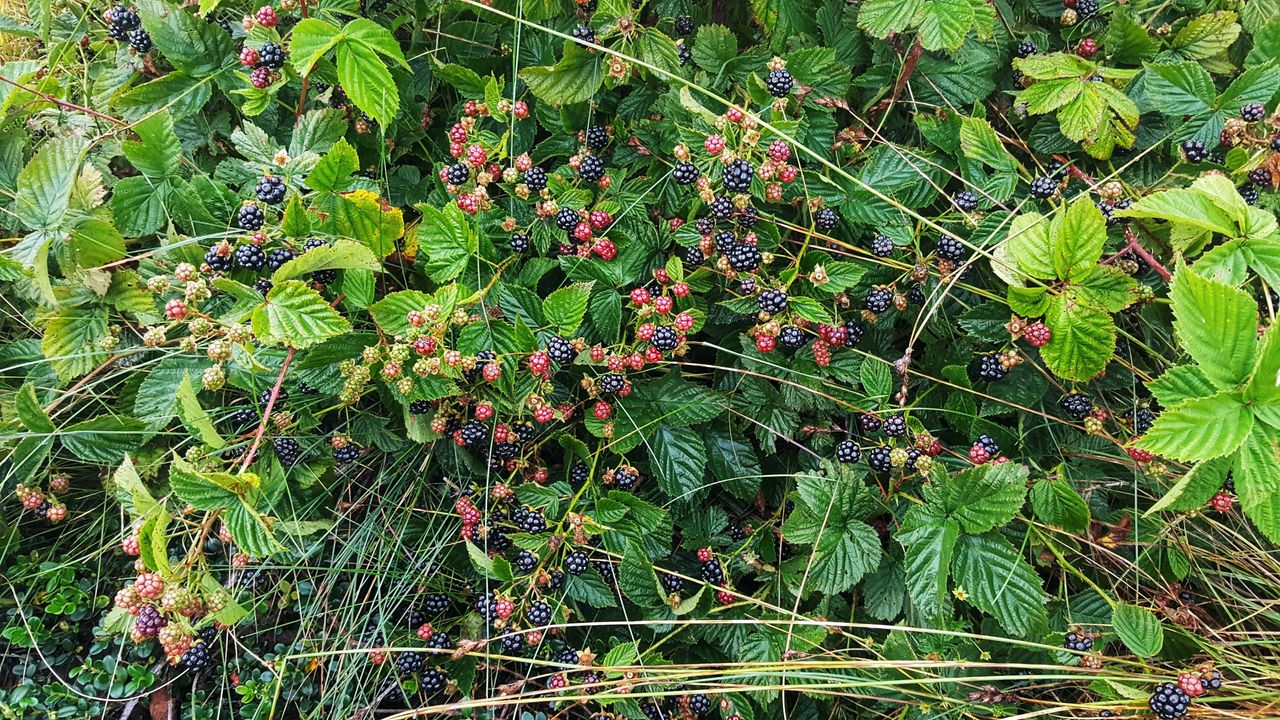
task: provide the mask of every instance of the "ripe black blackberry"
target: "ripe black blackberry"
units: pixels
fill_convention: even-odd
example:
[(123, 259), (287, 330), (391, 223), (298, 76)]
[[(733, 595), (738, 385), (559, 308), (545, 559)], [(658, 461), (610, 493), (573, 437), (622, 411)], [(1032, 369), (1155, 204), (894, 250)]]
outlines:
[(135, 10), (117, 5), (109, 11), (107, 30), (108, 36), (115, 40), (127, 41), (129, 32), (140, 27), (141, 23), (140, 17)]
[(228, 420), (231, 427), (239, 429), (246, 429), (257, 424), (259, 420), (258, 415), (253, 409), (247, 408), (240, 408), (231, 414)]
[(672, 171), (672, 178), (680, 185), (688, 185), (696, 181), (700, 174), (699, 169), (693, 164), (689, 162), (679, 162), (674, 167)]
[(532, 167), (524, 173), (523, 179), (525, 185), (535, 192), (541, 191), (547, 187), (547, 174), (541, 167)]
[(572, 484), (579, 486), (583, 484), (589, 480), (590, 471), (587, 465), (579, 461), (573, 465), (570, 471), (570, 479)]
[(916, 306), (922, 306), (926, 300), (922, 286), (918, 285), (914, 285), (909, 288), (907, 297), (910, 304)]
[(470, 178), (470, 172), (468, 167), (465, 163), (458, 162), (449, 166), (446, 171), (446, 177), (448, 184), (455, 185), (462, 185)]
[(865, 333), (865, 328), (860, 322), (853, 320), (849, 320), (844, 323), (844, 328), (846, 336), (845, 347), (853, 347), (859, 343)]
[(756, 279), (752, 277), (747, 277), (740, 280), (738, 290), (740, 294), (747, 295), (754, 293), (756, 288)]
[(547, 347), (547, 352), (551, 359), (557, 363), (563, 365), (571, 362), (576, 356), (576, 352), (570, 342), (558, 336), (554, 336), (548, 340)]
[(648, 701), (641, 704), (641, 709), (647, 720), (671, 720), (676, 716), (668, 709), (664, 710), (664, 708), (656, 702), (652, 701)]
[(1149, 707), (1157, 716), (1161, 720), (1175, 720), (1186, 716), (1192, 699), (1189, 695), (1175, 684), (1166, 682), (1158, 685), (1153, 692), (1149, 699)]
[(1256, 205), (1259, 199), (1259, 193), (1257, 187), (1251, 184), (1244, 184), (1238, 190), (1240, 195), (1248, 205)]
[(618, 488), (625, 490), (631, 489), (639, 480), (639, 474), (633, 469), (628, 467), (624, 467), (616, 470), (614, 474), (614, 481)]
[(530, 624), (535, 627), (545, 626), (550, 623), (552, 616), (552, 609), (545, 601), (537, 601), (530, 606), (526, 612), (526, 617)]
[(977, 195), (970, 191), (962, 191), (954, 196), (953, 201), (954, 205), (960, 210), (964, 212), (970, 212), (977, 209), (980, 201)]
[(733, 246), (726, 254), (726, 258), (733, 269), (740, 272), (752, 272), (759, 269), (762, 257), (759, 251), (755, 246), (745, 243), (741, 243)]
[(736, 213), (735, 220), (738, 227), (746, 229), (754, 227), (758, 222), (759, 218), (759, 214), (757, 210), (754, 206), (749, 206)]
[(707, 695), (699, 693), (689, 696), (689, 708), (695, 715), (700, 716), (708, 714), (711, 710), (711, 702)]
[(520, 530), (529, 534), (539, 534), (547, 531), (547, 525), (545, 519), (540, 511), (522, 507), (517, 508), (514, 512), (512, 520), (514, 525)]
[(1090, 414), (1093, 410), (1093, 404), (1090, 398), (1086, 395), (1082, 393), (1070, 393), (1063, 397), (1060, 403), (1061, 408), (1071, 417), (1076, 420), (1082, 420)]
[(1016, 48), (1015, 53), (1019, 58), (1025, 58), (1035, 54), (1038, 52), (1038, 48), (1035, 42), (1029, 39), (1020, 42)]
[(994, 456), (998, 455), (1000, 451), (1000, 447), (992, 437), (986, 434), (981, 434), (974, 443), (980, 446), (991, 455)]
[(561, 208), (556, 215), (556, 224), (558, 228), (567, 232), (571, 231), (579, 224), (580, 218), (578, 211), (568, 208)]
[(402, 675), (409, 675), (419, 671), (425, 666), (425, 660), (421, 653), (414, 651), (407, 651), (397, 654), (395, 661), (395, 666), (397, 671)]
[(1222, 688), (1223, 682), (1222, 677), (1219, 671), (1214, 670), (1202, 676), (1202, 685), (1207, 690), (1216, 691)]
[(286, 248), (276, 248), (265, 254), (265, 266), (273, 272), (295, 257), (292, 251)]
[(1210, 158), (1210, 152), (1206, 147), (1203, 141), (1191, 139), (1183, 142), (1181, 148), (1188, 162), (1193, 163), (1200, 163), (1204, 162)]
[(419, 680), (419, 686), (425, 692), (432, 695), (442, 692), (445, 688), (448, 682), (448, 678), (446, 674), (437, 668), (433, 667), (429, 667), (422, 671)]
[(1073, 632), (1068, 632), (1065, 636), (1063, 647), (1068, 650), (1079, 652), (1087, 652), (1091, 650), (1093, 646), (1093, 640), (1089, 636)]
[(998, 355), (994, 354), (982, 355), (979, 360), (978, 371), (978, 375), (980, 379), (991, 381), (997, 381), (1002, 379), (1006, 376), (1008, 372), (1000, 362)]
[(529, 236), (524, 234), (517, 233), (512, 235), (509, 242), (512, 252), (524, 254), (529, 251), (531, 245)]
[(679, 335), (672, 326), (660, 326), (655, 330), (650, 342), (654, 347), (665, 352), (674, 350), (678, 347), (680, 340)]
[(709, 210), (717, 221), (727, 221), (731, 219), (734, 213), (735, 208), (732, 202), (728, 197), (722, 196), (715, 196), (709, 206)]
[(179, 664), (179, 668), (191, 672), (198, 672), (212, 665), (213, 658), (211, 649), (206, 642), (200, 641), (195, 643), (187, 650), (182, 655)]
[(277, 205), (283, 202), (287, 193), (287, 188), (283, 180), (277, 177), (268, 175), (262, 177), (256, 185), (255, 192), (258, 200), (265, 203), (273, 205)]
[(863, 413), (858, 418), (860, 427), (864, 433), (876, 432), (882, 429), (883, 425), (883, 421), (876, 415), (871, 413)]
[(1135, 434), (1140, 435), (1144, 434), (1151, 429), (1157, 416), (1147, 407), (1136, 407), (1130, 414), (1130, 418)]
[(1261, 121), (1265, 116), (1265, 105), (1261, 102), (1250, 102), (1242, 107), (1240, 111), (1241, 118), (1247, 122), (1254, 122)]
[(235, 263), (237, 267), (253, 271), (259, 271), (266, 265), (266, 256), (262, 249), (256, 245), (250, 244), (239, 245), (235, 250), (234, 257)]
[(447, 595), (439, 593), (430, 593), (423, 598), (422, 605), (424, 613), (429, 616), (438, 616), (448, 611), (451, 603)]
[(884, 432), (891, 437), (902, 437), (906, 435), (907, 429), (907, 425), (903, 413), (895, 413), (884, 420)]
[(815, 225), (819, 231), (827, 232), (834, 229), (838, 223), (840, 218), (837, 212), (833, 209), (829, 207), (823, 207), (814, 214)]
[(609, 141), (609, 136), (605, 127), (596, 125), (587, 128), (584, 134), (586, 145), (593, 150), (600, 150), (606, 147)]
[(868, 310), (874, 313), (881, 313), (889, 309), (892, 304), (893, 298), (893, 292), (887, 288), (878, 287), (870, 290), (867, 294), (864, 301), (864, 307)]
[(273, 288), (273, 284), (268, 278), (258, 278), (253, 284), (252, 288), (265, 298)]
[(735, 234), (731, 231), (721, 231), (714, 236), (714, 246), (717, 251), (722, 253), (726, 253), (735, 246), (737, 241)]
[(259, 51), (259, 59), (256, 67), (264, 67), (277, 70), (283, 68), (285, 60), (285, 55), (281, 47), (271, 42), (266, 42)]
[(580, 551), (575, 551), (566, 556), (565, 563), (565, 571), (574, 576), (580, 575), (588, 569), (588, 559), (586, 555)]
[(500, 461), (513, 459), (519, 456), (520, 452), (520, 444), (513, 442), (500, 442), (494, 444), (493, 451), (493, 457)]
[(606, 373), (598, 378), (598, 384), (601, 390), (606, 393), (615, 394), (622, 392), (625, 386), (625, 379), (621, 375), (614, 373)]
[(291, 466), (300, 461), (302, 457), (302, 448), (295, 439), (287, 437), (278, 437), (273, 440), (273, 446), (277, 457), (283, 466)]
[(508, 655), (516, 656), (521, 654), (524, 650), (526, 645), (522, 634), (514, 633), (508, 633), (502, 636), (501, 641), (503, 652)]
[[(281, 387), (277, 393), (274, 409), (280, 409), (288, 398), (289, 394), (286, 388)], [(259, 394), (258, 398), (259, 404), (265, 407), (270, 400), (272, 392), (271, 388), (264, 388)]]
[(861, 457), (861, 449), (855, 441), (851, 440), (844, 440), (837, 445), (836, 450), (836, 457), (839, 462), (849, 464), (858, 462)]
[(453, 644), (450, 635), (446, 632), (440, 631), (436, 631), (427, 642), (427, 648), (440, 650), (452, 648)]
[(582, 159), (578, 169), (579, 175), (584, 181), (593, 182), (600, 180), (605, 174), (605, 165), (602, 159), (594, 155), (586, 155)]
[(678, 40), (676, 44), (679, 64), (683, 67), (693, 60), (691, 51), (686, 43), (682, 40)]
[(332, 449), (332, 456), (335, 462), (339, 464), (345, 464), (353, 462), (360, 457), (360, 448), (355, 444), (349, 442), (343, 446)]
[(1269, 186), (1271, 183), (1271, 171), (1264, 167), (1259, 167), (1249, 172), (1248, 177), (1251, 183), (1262, 186)]
[(1270, 149), (1276, 152), (1280, 152), (1280, 134), (1272, 135), (1270, 142)]
[(682, 261), (686, 268), (691, 268), (700, 266), (705, 262), (706, 256), (697, 245), (685, 248), (682, 257)]
[(766, 313), (775, 314), (784, 311), (788, 306), (788, 299), (786, 293), (780, 290), (771, 290), (764, 290), (757, 298), (758, 305), (761, 311)]
[(702, 564), (700, 573), (703, 579), (707, 582), (713, 585), (720, 585), (724, 583), (725, 577), (723, 567), (718, 559), (712, 558)]
[(409, 405), (409, 412), (413, 415), (420, 415), (429, 412), (431, 408), (430, 402), (425, 400), (412, 400)]
[(952, 261), (959, 261), (964, 258), (965, 250), (964, 245), (957, 239), (951, 236), (942, 236), (937, 242), (935, 248), (935, 252), (940, 258)]
[(755, 173), (754, 169), (747, 161), (740, 159), (735, 159), (725, 166), (722, 179), (725, 190), (729, 192), (738, 193), (748, 191)]
[(869, 452), (867, 458), (869, 467), (875, 472), (886, 473), (890, 471), (892, 467), (890, 460), (891, 449), (886, 445), (880, 445)]
[(787, 96), (794, 86), (794, 81), (790, 73), (785, 69), (781, 68), (779, 69), (771, 70), (766, 77), (766, 86), (770, 94), (779, 98)]
[(676, 34), (682, 37), (687, 36), (694, 32), (695, 26), (691, 17), (687, 15), (680, 15), (675, 18), (674, 25), (674, 30)]
[(516, 558), (513, 563), (514, 567), (520, 572), (526, 574), (530, 573), (537, 567), (538, 561), (537, 557), (532, 552), (522, 549), (517, 552)]
[(571, 34), (574, 39), (586, 43), (594, 43), (596, 38), (593, 30), (588, 24), (579, 24), (573, 28)]
[(153, 46), (152, 38), (146, 30), (141, 28), (137, 28), (128, 32), (127, 39), (130, 46), (133, 50), (139, 54), (144, 54), (150, 51)]
[(487, 442), (488, 438), (488, 433), (487, 429), (483, 423), (474, 419), (464, 422), (459, 431), (459, 437), (465, 447), (472, 449), (477, 447)]
[(236, 222), (237, 226), (246, 230), (255, 231), (261, 228), (265, 221), (265, 216), (262, 210), (254, 205), (244, 205), (237, 211)]
[(786, 325), (780, 331), (778, 337), (778, 341), (783, 347), (794, 350), (804, 347), (810, 341), (810, 336), (802, 329), (793, 325)]
[(1093, 17), (1099, 11), (1099, 4), (1097, 0), (1077, 0), (1076, 7), (1076, 11), (1079, 18), (1086, 19)]
[(1030, 188), (1031, 195), (1036, 198), (1043, 199), (1049, 198), (1057, 192), (1058, 186), (1058, 181), (1048, 176), (1038, 177), (1032, 181)]
[(211, 270), (224, 273), (230, 271), (233, 267), (232, 253), (223, 248), (229, 248), (229, 244), (221, 243), (210, 248), (204, 255), (204, 262), (209, 265)]

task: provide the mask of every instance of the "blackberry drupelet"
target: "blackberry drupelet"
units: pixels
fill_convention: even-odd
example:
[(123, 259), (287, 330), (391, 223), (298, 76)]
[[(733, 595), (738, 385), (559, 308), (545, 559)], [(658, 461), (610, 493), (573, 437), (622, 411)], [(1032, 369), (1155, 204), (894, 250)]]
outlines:
[(886, 445), (881, 445), (871, 450), (868, 454), (868, 464), (873, 471), (882, 473), (886, 473), (890, 471), (892, 467), (890, 459), (891, 449)]
[(602, 159), (594, 155), (588, 155), (582, 158), (578, 171), (581, 178), (589, 182), (594, 182), (600, 180), (605, 174), (605, 165)]
[(748, 191), (755, 173), (754, 169), (747, 161), (740, 159), (735, 159), (725, 166), (722, 179), (724, 187), (728, 192), (738, 193)]
[(609, 141), (609, 136), (605, 127), (596, 125), (587, 128), (584, 134), (586, 145), (593, 150), (600, 150), (606, 147)]
[(558, 228), (567, 232), (574, 230), (580, 221), (579, 212), (570, 208), (561, 208), (557, 213), (555, 222)]
[(958, 209), (964, 212), (970, 212), (977, 209), (980, 201), (977, 195), (970, 191), (962, 191), (954, 196), (953, 202)]
[(266, 265), (266, 255), (258, 245), (248, 244), (237, 246), (234, 255), (235, 263), (237, 267), (253, 271), (259, 271)]
[(696, 181), (700, 174), (700, 172), (694, 164), (687, 162), (679, 162), (674, 167), (672, 171), (672, 178), (680, 185), (688, 185)]
[(790, 73), (785, 69), (779, 69), (771, 70), (766, 77), (766, 86), (769, 92), (772, 96), (780, 98), (788, 95), (794, 86), (794, 81)]
[(588, 559), (586, 555), (580, 551), (574, 551), (567, 556), (565, 560), (565, 571), (574, 576), (580, 575), (588, 569)]
[(1032, 181), (1030, 188), (1031, 195), (1036, 198), (1045, 199), (1054, 195), (1057, 191), (1058, 185), (1058, 181), (1048, 176), (1038, 177)]
[(864, 307), (868, 310), (874, 313), (881, 313), (889, 309), (892, 304), (893, 298), (893, 293), (887, 288), (874, 288), (867, 292), (864, 302)]
[(755, 246), (744, 243), (740, 243), (733, 246), (726, 254), (726, 258), (733, 269), (740, 272), (752, 272), (759, 269), (762, 257), (759, 251)]
[(576, 352), (570, 342), (558, 336), (554, 336), (548, 340), (547, 347), (548, 354), (552, 360), (561, 365), (572, 362), (576, 356)]
[(786, 325), (780, 331), (778, 337), (778, 342), (786, 348), (794, 350), (804, 347), (810, 340), (809, 334), (799, 327), (792, 325)]
[(849, 464), (858, 462), (861, 457), (861, 449), (855, 441), (851, 440), (844, 440), (837, 445), (836, 450), (836, 457), (839, 462)]
[(1000, 362), (999, 357), (995, 354), (984, 355), (979, 359), (978, 374), (980, 379), (991, 381), (997, 381), (1003, 379), (1009, 373)]
[(1093, 404), (1091, 400), (1087, 395), (1080, 393), (1070, 393), (1063, 397), (1060, 403), (1061, 408), (1071, 417), (1076, 420), (1082, 420), (1090, 414), (1093, 410)]
[(935, 250), (938, 257), (955, 262), (963, 259), (965, 252), (964, 245), (957, 239), (951, 236), (942, 236), (937, 242)]
[(253, 231), (261, 229), (265, 221), (265, 216), (262, 210), (254, 205), (245, 205), (240, 208), (237, 213), (236, 222), (237, 226), (243, 229)]
[(761, 311), (766, 313), (775, 314), (786, 310), (788, 306), (788, 299), (786, 293), (780, 290), (771, 290), (764, 290), (757, 298), (758, 305)]
[(839, 221), (839, 215), (835, 210), (829, 207), (823, 207), (814, 214), (815, 225), (819, 231), (827, 232), (834, 229)]
[(895, 413), (884, 420), (884, 432), (891, 437), (902, 437), (906, 435), (907, 430), (907, 426), (904, 415), (900, 413)]
[(299, 462), (302, 456), (302, 451), (301, 447), (295, 439), (286, 437), (280, 437), (273, 440), (273, 447), (277, 457), (283, 466), (291, 466)]
[(278, 70), (284, 67), (285, 56), (281, 47), (271, 42), (266, 42), (259, 51), (259, 59), (257, 66)]
[(1148, 703), (1149, 707), (1157, 716), (1161, 720), (1175, 720), (1186, 716), (1192, 698), (1175, 684), (1166, 682), (1157, 686), (1150, 697)]
[(541, 167), (532, 167), (524, 172), (523, 181), (532, 190), (536, 192), (543, 190), (547, 187), (547, 174)]

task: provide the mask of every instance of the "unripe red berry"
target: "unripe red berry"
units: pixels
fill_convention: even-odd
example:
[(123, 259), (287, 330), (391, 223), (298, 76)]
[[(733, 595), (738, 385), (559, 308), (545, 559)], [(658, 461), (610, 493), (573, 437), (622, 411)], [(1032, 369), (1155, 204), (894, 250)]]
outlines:
[(611, 415), (611, 405), (605, 401), (599, 401), (594, 404), (593, 412), (595, 417), (600, 420), (607, 420)]

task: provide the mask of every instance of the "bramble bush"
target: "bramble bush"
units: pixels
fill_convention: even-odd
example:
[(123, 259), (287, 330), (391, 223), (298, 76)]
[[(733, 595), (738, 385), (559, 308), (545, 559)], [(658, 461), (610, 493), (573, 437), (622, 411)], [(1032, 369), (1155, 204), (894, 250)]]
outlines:
[(419, 717), (658, 719), (1098, 717), (1273, 717), (1280, 698), (1280, 453), (1280, 226), (1279, 2), (1275, 0), (755, 0), (721, 3), (669, 0), (140, 0), (134, 5), (62, 0), (4, 5), (0, 124), (0, 405), (2, 717), (224, 718)]

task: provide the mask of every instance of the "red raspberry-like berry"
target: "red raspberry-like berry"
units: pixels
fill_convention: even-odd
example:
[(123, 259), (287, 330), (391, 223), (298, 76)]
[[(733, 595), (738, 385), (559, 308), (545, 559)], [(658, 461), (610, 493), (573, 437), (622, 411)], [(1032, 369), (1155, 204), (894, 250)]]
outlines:
[(637, 328), (636, 335), (638, 340), (643, 341), (647, 341), (651, 340), (656, 331), (656, 327), (651, 323), (643, 323)]
[(1220, 491), (1214, 495), (1210, 502), (1211, 507), (1219, 512), (1226, 513), (1231, 511), (1235, 501), (1235, 497), (1228, 493)]
[(839, 347), (843, 346), (847, 340), (847, 330), (842, 326), (832, 326), (823, 324), (818, 327), (818, 336), (825, 342), (832, 346)]
[(620, 372), (624, 370), (627, 361), (625, 357), (616, 355), (608, 358), (606, 365), (611, 372)]
[(601, 346), (597, 345), (590, 348), (589, 355), (593, 362), (603, 362), (605, 357), (605, 349)]
[(665, 268), (660, 267), (653, 270), (653, 276), (656, 281), (663, 285), (670, 284), (670, 277)]
[(122, 551), (129, 556), (137, 557), (140, 553), (140, 543), (137, 534), (130, 534), (124, 538), (121, 544)]
[(654, 307), (657, 312), (662, 315), (670, 314), (673, 306), (673, 301), (671, 297), (667, 296), (660, 296), (654, 299)]
[[(643, 368), (645, 364), (645, 359), (643, 355), (639, 353), (634, 353), (626, 358), (627, 365), (633, 370), (639, 370)], [(629, 393), (629, 383), (624, 383), (624, 392), (622, 393), (624, 396)]]
[(1200, 676), (1192, 673), (1183, 673), (1179, 675), (1177, 684), (1180, 689), (1188, 695), (1192, 697), (1198, 697), (1204, 694), (1205, 690)]
[(782, 187), (775, 183), (769, 183), (765, 189), (765, 199), (769, 202), (779, 202), (782, 198)]
[(425, 336), (414, 339), (413, 346), (414, 350), (420, 355), (425, 356), (434, 353), (436, 349), (436, 342), (434, 338)]
[(646, 304), (651, 301), (651, 296), (648, 290), (642, 287), (636, 287), (630, 293), (630, 299), (633, 304), (638, 307)]
[(491, 383), (497, 381), (501, 376), (501, 367), (496, 363), (491, 362), (485, 364), (482, 373), (484, 380)]
[(538, 423), (543, 424), (551, 422), (554, 418), (554, 409), (549, 406), (545, 405), (536, 409), (534, 413), (534, 418)]
[(545, 484), (549, 477), (548, 471), (544, 468), (537, 468), (532, 475), (532, 480), (539, 484)]
[(528, 360), (528, 365), (531, 372), (536, 376), (545, 376), (549, 375), (551, 366), (549, 356), (546, 351), (540, 350), (533, 353)]
[(935, 439), (925, 451), (925, 453), (931, 457), (936, 457), (943, 451), (943, 447), (939, 441)]
[(165, 313), (168, 318), (175, 320), (182, 320), (188, 315), (188, 308), (185, 302), (180, 299), (172, 299), (167, 302), (165, 308)]
[(1038, 321), (1032, 323), (1025, 328), (1024, 332), (1024, 336), (1033, 347), (1039, 348), (1048, 344), (1052, 338), (1052, 334), (1050, 330), (1043, 322)]
[(756, 349), (760, 352), (765, 353), (771, 353), (776, 347), (776, 337), (763, 333), (758, 333), (755, 338)]
[(695, 320), (691, 313), (686, 311), (678, 314), (673, 321), (673, 325), (679, 332), (687, 332), (694, 327)]
[(602, 230), (609, 226), (612, 221), (611, 215), (607, 212), (599, 210), (590, 212), (588, 220), (593, 229), (598, 230)]
[(434, 631), (430, 623), (425, 623), (418, 627), (416, 633), (420, 639), (425, 641), (430, 640), (434, 633)]
[(456, 203), (458, 207), (469, 215), (473, 215), (477, 213), (479, 209), (479, 202), (475, 195), (469, 193), (465, 193), (458, 196)]
[(475, 100), (468, 100), (464, 102), (463, 111), (466, 116), (475, 116), (478, 112), (478, 105)]
[(568, 686), (568, 681), (563, 673), (559, 673), (552, 676), (548, 683), (548, 689), (555, 690), (563, 689)]
[[(638, 354), (632, 355), (632, 368), (638, 370), (643, 367), (643, 358)], [(632, 386), (629, 380), (624, 380), (623, 390), (618, 394), (622, 397), (628, 397), (632, 390)]]
[(516, 101), (513, 105), (513, 111), (512, 111), (516, 118), (521, 119), (528, 118), (529, 110), (527, 103), (524, 101)]
[(607, 261), (613, 260), (617, 255), (617, 250), (615, 244), (610, 240), (606, 238), (598, 239), (593, 245), (592, 248), (596, 255)]
[(271, 85), (273, 78), (272, 70), (264, 66), (253, 69), (249, 76), (251, 85), (258, 89), (265, 89)]
[(672, 293), (678, 297), (686, 297), (689, 295), (690, 289), (688, 284), (684, 282), (677, 282), (672, 287)]
[(587, 222), (579, 222), (573, 231), (573, 237), (580, 242), (585, 242), (591, 239), (593, 235), (593, 231), (591, 225)]
[(599, 401), (594, 405), (593, 412), (595, 417), (600, 420), (607, 420), (611, 415), (611, 405), (605, 401)]
[(449, 129), (449, 137), (452, 143), (465, 143), (468, 138), (468, 133), (465, 127), (461, 123), (456, 123)]
[(656, 363), (662, 361), (664, 357), (663, 352), (656, 347), (650, 346), (644, 351), (644, 359), (650, 363)]
[(716, 592), (716, 598), (720, 605), (730, 605), (734, 603), (737, 598), (730, 592), (721, 590)]
[(270, 28), (276, 26), (278, 19), (273, 7), (269, 6), (262, 6), (257, 11), (255, 17), (257, 23), (264, 27)]
[(1154, 460), (1156, 456), (1151, 452), (1135, 447), (1130, 447), (1125, 449), (1128, 454), (1135, 462), (1144, 463)]
[(711, 561), (714, 556), (712, 550), (708, 547), (702, 547), (697, 549), (697, 557), (700, 563), (705, 563)]
[(768, 157), (776, 163), (784, 163), (788, 160), (790, 153), (790, 149), (786, 142), (779, 140), (775, 140), (770, 145), (767, 151)]
[(467, 162), (476, 167), (482, 167), (486, 161), (486, 153), (483, 147), (477, 144), (472, 144), (466, 148)]
[(779, 178), (785, 183), (791, 183), (798, 177), (798, 167), (787, 165), (780, 169), (778, 173)]
[(388, 651), (379, 650), (369, 652), (370, 662), (375, 665), (384, 665), (388, 658)]
[(495, 605), (495, 612), (498, 617), (505, 619), (510, 617), (514, 612), (515, 607), (513, 602), (509, 599), (503, 598), (497, 601)]
[(474, 413), (475, 419), (484, 421), (490, 419), (494, 416), (494, 409), (492, 405), (488, 403), (481, 403), (476, 406)]
[(413, 310), (406, 313), (406, 319), (409, 324), (415, 327), (422, 327), (426, 322), (426, 317), (421, 311)]
[(1092, 38), (1085, 38), (1078, 43), (1077, 49), (1077, 53), (1080, 57), (1087, 58), (1093, 57), (1097, 52), (1099, 48), (1097, 42)]
[(991, 455), (989, 451), (979, 443), (974, 443), (970, 449), (968, 454), (971, 461), (976, 465), (981, 465), (986, 463), (991, 460)]
[(725, 141), (723, 137), (719, 135), (709, 135), (704, 142), (704, 148), (707, 153), (714, 156), (719, 154), (724, 149)]
[(725, 112), (725, 117), (731, 122), (738, 123), (745, 119), (745, 115), (741, 109), (736, 107), (731, 107)]
[(825, 341), (821, 339), (817, 339), (812, 344), (812, 350), (815, 361), (820, 367), (825, 367), (830, 364), (831, 358), (830, 345)]
[(158, 599), (163, 592), (165, 585), (162, 579), (158, 573), (142, 573), (137, 578), (134, 585), (136, 593), (140, 596), (149, 599)]
[(246, 67), (253, 67), (257, 65), (260, 59), (259, 52), (255, 49), (248, 47), (244, 47), (240, 53), (239, 58), (242, 65)]

